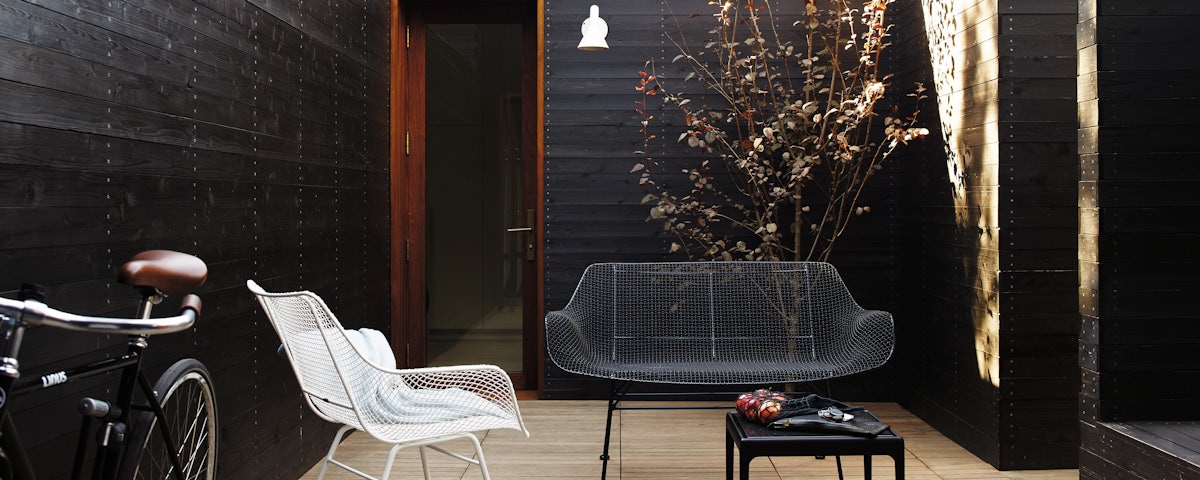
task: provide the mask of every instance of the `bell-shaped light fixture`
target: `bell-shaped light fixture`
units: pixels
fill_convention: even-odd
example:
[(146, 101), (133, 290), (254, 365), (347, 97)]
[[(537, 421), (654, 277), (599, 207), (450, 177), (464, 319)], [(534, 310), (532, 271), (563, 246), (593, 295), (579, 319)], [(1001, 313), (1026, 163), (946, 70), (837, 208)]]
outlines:
[(590, 16), (582, 24), (582, 33), (583, 37), (577, 48), (584, 51), (602, 51), (609, 49), (606, 39), (608, 32), (608, 27), (606, 22), (599, 15), (599, 9), (597, 5), (592, 5), (590, 9)]

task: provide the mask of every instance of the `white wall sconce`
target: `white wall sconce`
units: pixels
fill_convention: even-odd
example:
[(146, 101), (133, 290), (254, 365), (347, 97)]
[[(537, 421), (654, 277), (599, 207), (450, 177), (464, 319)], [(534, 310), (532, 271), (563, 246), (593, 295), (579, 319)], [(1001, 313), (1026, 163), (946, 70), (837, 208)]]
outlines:
[(597, 5), (592, 5), (590, 9), (590, 17), (583, 22), (581, 28), (583, 37), (577, 48), (583, 51), (603, 51), (609, 49), (606, 39), (608, 28), (607, 23), (599, 15), (599, 9)]

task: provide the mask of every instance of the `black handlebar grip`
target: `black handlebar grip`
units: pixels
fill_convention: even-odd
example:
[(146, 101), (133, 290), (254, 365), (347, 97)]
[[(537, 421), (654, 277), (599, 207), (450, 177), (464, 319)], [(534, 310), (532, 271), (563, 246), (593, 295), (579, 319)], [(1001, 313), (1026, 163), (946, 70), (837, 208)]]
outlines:
[(199, 317), (201, 313), (202, 303), (201, 298), (194, 294), (189, 294), (182, 299), (179, 313), (182, 314), (185, 310), (190, 309), (194, 311), (196, 316)]

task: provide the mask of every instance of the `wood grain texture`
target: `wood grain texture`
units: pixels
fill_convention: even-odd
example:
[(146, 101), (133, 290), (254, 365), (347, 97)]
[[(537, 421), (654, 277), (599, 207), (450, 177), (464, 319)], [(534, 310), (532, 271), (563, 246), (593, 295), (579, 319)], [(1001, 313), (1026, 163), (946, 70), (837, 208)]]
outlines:
[[(1193, 157), (1198, 148), (1178, 128), (1195, 122), (1171, 119), (1176, 106), (1186, 108), (1194, 98), (1196, 65), (1174, 61), (1175, 52), (1196, 47), (1198, 41), (1188, 32), (1200, 14), (1193, 5), (1176, 10), (1159, 1), (1128, 3), (1091, 0), (1080, 2), (1079, 38), (1081, 93), (1088, 101), (1079, 105), (1081, 166), (1079, 251), (1081, 283), (1079, 296), (1082, 315), (1079, 360), (1082, 368), (1080, 478), (1123, 478), (1134, 475), (1186, 478), (1197, 476), (1194, 425), (1199, 416), (1192, 407), (1200, 398), (1194, 379), (1200, 364), (1190, 352), (1200, 345), (1194, 306), (1187, 302), (1200, 288), (1186, 273), (1198, 266), (1193, 245), (1198, 231), (1188, 222), (1178, 222), (1179, 217), (1196, 215), (1200, 199), (1193, 194), (1198, 172), (1179, 160)], [(1173, 430), (1168, 424), (1191, 425), (1191, 434)]]
[[(201, 1), (183, 5), (170, 1), (121, 2), (51, 0), (0, 4), (0, 135), (6, 148), (0, 154), (0, 259), (5, 267), (0, 288), (7, 297), (24, 281), (48, 285), (51, 306), (86, 314), (133, 315), (133, 292), (112, 281), (114, 269), (140, 249), (163, 248), (191, 252), (209, 263), (209, 280), (200, 292), (207, 308), (193, 330), (153, 339), (144, 363), (151, 380), (177, 357), (195, 356), (208, 365), (214, 376), (222, 423), (219, 477), (235, 479), (299, 475), (291, 460), (319, 456), (322, 448), (305, 443), (299, 432), (327, 429), (302, 410), (288, 366), (274, 353), (279, 341), (243, 285), (248, 277), (279, 290), (309, 288), (319, 291), (349, 324), (388, 329), (388, 222), (383, 214), (388, 204), (388, 106), (377, 100), (388, 96), (388, 4), (346, 0), (318, 3)], [(105, 398), (111, 386), (88, 381), (12, 400), (18, 424), (26, 432), (40, 477), (66, 478), (62, 452), (74, 449), (75, 403), (84, 394)], [(20, 360), (29, 375), (122, 348), (125, 339), (40, 330), (31, 333)], [(164, 316), (176, 300), (170, 299), (156, 313)]]
[[(937, 127), (918, 153), (903, 156), (900, 236), (904, 261), (900, 265), (904, 297), (914, 299), (899, 316), (915, 323), (898, 332), (898, 364), (903, 366), (901, 388), (907, 387), (902, 403), (947, 435), (993, 465), (1005, 468), (1074, 467), (1073, 445), (1077, 442), (1075, 390), (1078, 384), (1077, 319), (1079, 163), (1077, 148), (1076, 2), (1065, 1), (946, 1), (897, 3), (904, 27), (893, 40), (907, 69), (895, 82), (926, 81), (935, 97), (922, 114)], [(1062, 420), (1049, 422), (1037, 411)]]
[[(491, 476), (496, 479), (539, 478), (556, 479), (599, 478), (601, 462), (597, 459), (603, 443), (605, 415), (604, 402), (569, 400), (523, 400), (519, 406), (531, 435), (528, 439), (513, 430), (490, 431), (480, 437)], [(608, 477), (615, 479), (685, 478), (706, 479), (725, 479), (724, 458), (725, 410), (628, 410), (615, 413)], [(895, 403), (865, 403), (861, 404), (905, 438), (905, 478), (929, 480), (978, 478), (997, 479), (1060, 479), (1077, 478), (1077, 470), (997, 471)], [(751, 464), (751, 478), (838, 479), (835, 458), (818, 459), (811, 457), (769, 457), (755, 459)], [(357, 432), (339, 446), (339, 459), (370, 473), (381, 473), (388, 448)], [(429, 451), (432, 478), (470, 478), (479, 476), (478, 468)], [(413, 450), (400, 450), (392, 473), (398, 478), (420, 478), (420, 458)], [(890, 457), (874, 456), (872, 478), (894, 479), (894, 470)], [(841, 457), (846, 478), (861, 478), (864, 472), (862, 457)], [(334, 480), (360, 478), (331, 466), (325, 478)], [(315, 465), (301, 479), (315, 479), (320, 465)], [(469, 450), (468, 442), (452, 443), (458, 451)]]

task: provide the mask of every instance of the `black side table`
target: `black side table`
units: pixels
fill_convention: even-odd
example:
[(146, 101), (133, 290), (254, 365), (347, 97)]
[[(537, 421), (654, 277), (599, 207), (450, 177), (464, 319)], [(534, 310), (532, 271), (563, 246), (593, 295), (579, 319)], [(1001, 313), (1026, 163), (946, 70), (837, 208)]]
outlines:
[[(749, 480), (749, 463), (757, 456), (864, 456), (865, 478), (871, 479), (871, 455), (887, 455), (893, 458), (895, 465), (895, 479), (900, 480), (904, 478), (904, 453), (903, 438), (889, 429), (873, 438), (845, 435), (779, 430), (751, 422), (736, 412), (729, 412), (727, 416), (726, 457), (726, 480), (733, 480), (733, 447), (737, 447), (740, 453), (740, 480)], [(876, 420), (868, 411), (852, 412), (863, 419)]]

